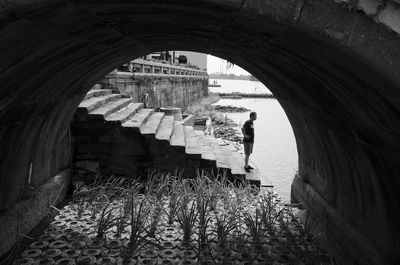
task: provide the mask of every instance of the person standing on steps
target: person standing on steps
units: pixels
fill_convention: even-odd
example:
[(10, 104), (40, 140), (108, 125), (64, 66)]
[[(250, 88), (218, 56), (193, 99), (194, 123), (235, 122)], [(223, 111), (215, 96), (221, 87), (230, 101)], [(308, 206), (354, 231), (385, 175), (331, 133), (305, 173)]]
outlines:
[(257, 115), (256, 112), (251, 112), (250, 115), (250, 119), (245, 122), (241, 129), (242, 132), (244, 136), (243, 141), (245, 156), (245, 163), (244, 168), (246, 172), (250, 172), (250, 169), (254, 169), (248, 164), (249, 162), (249, 157), (252, 152), (254, 143), (254, 126), (253, 121), (257, 119)]

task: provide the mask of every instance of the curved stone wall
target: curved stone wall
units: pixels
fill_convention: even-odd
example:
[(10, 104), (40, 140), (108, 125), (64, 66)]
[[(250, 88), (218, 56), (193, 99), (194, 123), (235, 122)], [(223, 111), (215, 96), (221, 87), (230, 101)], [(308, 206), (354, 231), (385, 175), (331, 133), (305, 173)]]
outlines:
[[(28, 0), (24, 1), (1, 1), (0, 13), (0, 209), (6, 209), (20, 198), (25, 187), (41, 184), (55, 174), (53, 165), (60, 155), (55, 151), (68, 126), (74, 111), (88, 89), (110, 71), (126, 61), (156, 50), (190, 50), (212, 54), (226, 59), (245, 68), (268, 86), (282, 105), (293, 127), (299, 152), (299, 174), (293, 186), (293, 196), (302, 202), (321, 218), (326, 228), (328, 238), (343, 257), (352, 257), (360, 264), (389, 264), (399, 258), (400, 214), (398, 210), (400, 199), (400, 161), (399, 157), (400, 107), (400, 41), (395, 20), (386, 21), (383, 17), (397, 17), (396, 12), (378, 8), (376, 13), (364, 11), (381, 23), (331, 0), (284, 1), (276, 0), (151, 0), (141, 1), (105, 0), (45, 1)], [(397, 11), (396, 2), (384, 1), (383, 7), (393, 6)], [(362, 3), (375, 3), (361, 0), (349, 2), (362, 7)]]

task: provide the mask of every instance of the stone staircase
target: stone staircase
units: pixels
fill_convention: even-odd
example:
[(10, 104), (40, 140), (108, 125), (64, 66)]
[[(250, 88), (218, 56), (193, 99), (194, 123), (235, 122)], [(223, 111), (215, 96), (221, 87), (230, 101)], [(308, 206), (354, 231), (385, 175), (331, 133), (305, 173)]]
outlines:
[[(243, 158), (233, 145), (205, 134), (201, 131), (194, 130), (193, 126), (187, 126), (184, 121), (175, 120), (174, 116), (167, 115), (162, 112), (157, 112), (153, 109), (144, 108), (142, 103), (135, 103), (132, 99), (119, 94), (113, 94), (111, 90), (98, 89), (89, 91), (79, 106), (74, 118), (72, 128), (75, 141), (75, 149), (74, 159), (76, 163), (87, 161), (98, 163), (99, 169), (112, 174), (134, 176), (146, 174), (147, 168), (153, 168), (162, 171), (170, 172), (176, 169), (184, 170), (185, 175), (195, 177), (197, 168), (217, 171), (235, 180), (246, 180), (246, 173), (243, 168)], [(260, 180), (256, 177), (249, 177), (248, 181), (252, 184), (260, 186)]]

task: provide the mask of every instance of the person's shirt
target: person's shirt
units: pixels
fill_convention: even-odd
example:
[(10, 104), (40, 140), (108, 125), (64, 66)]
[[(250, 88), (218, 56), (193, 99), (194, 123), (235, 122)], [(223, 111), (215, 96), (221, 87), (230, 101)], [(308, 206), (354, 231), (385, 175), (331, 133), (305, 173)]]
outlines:
[(253, 121), (250, 119), (246, 121), (243, 126), (245, 135), (249, 135), (251, 137), (249, 138), (245, 138), (244, 136), (243, 142), (248, 142), (253, 143), (254, 141), (254, 128)]

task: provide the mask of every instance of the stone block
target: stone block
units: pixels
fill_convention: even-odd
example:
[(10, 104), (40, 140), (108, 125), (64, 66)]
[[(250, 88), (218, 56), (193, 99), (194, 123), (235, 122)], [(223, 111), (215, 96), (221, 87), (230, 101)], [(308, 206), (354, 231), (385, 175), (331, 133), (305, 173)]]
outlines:
[(93, 138), (89, 135), (79, 135), (75, 137), (75, 142), (79, 144), (82, 143), (90, 143), (92, 139)]
[(384, 9), (379, 12), (378, 16), (378, 20), (382, 23), (384, 24), (392, 30), (399, 34), (400, 34), (400, 8), (395, 6), (394, 4), (389, 3)]
[(111, 145), (105, 144), (81, 144), (83, 145), (79, 145), (75, 148), (77, 149), (77, 153), (88, 153), (86, 154), (95, 153), (110, 153), (111, 151)]
[(188, 115), (188, 116), (184, 118), (182, 122), (183, 122), (184, 126), (194, 126), (195, 122), (195, 118), (196, 119), (194, 115)]
[(110, 154), (99, 154), (98, 157), (99, 160), (103, 161), (110, 160), (111, 156)]
[(101, 143), (111, 143), (112, 139), (112, 135), (103, 135), (99, 137), (98, 142)]
[(78, 109), (75, 114), (74, 119), (79, 122), (83, 122), (87, 120), (88, 114), (87, 109), (83, 108), (78, 108)]
[(114, 130), (119, 126), (114, 123), (106, 122), (102, 120), (100, 120), (92, 119), (92, 116), (89, 116), (89, 121), (87, 122), (81, 123), (79, 124), (79, 128), (85, 131), (90, 132), (90, 131), (100, 133), (98, 132), (102, 132), (104, 134), (111, 134), (115, 131)]
[(370, 15), (371, 16), (377, 13), (379, 5), (381, 5), (382, 1), (383, 0), (359, 0), (357, 6), (360, 9), (364, 11), (366, 15)]
[(130, 176), (134, 176), (137, 174), (138, 170), (138, 168), (136, 164), (117, 163), (113, 163), (104, 169), (108, 172), (112, 174)]
[(94, 172), (98, 172), (97, 171), (99, 167), (99, 163), (91, 161), (81, 161), (74, 163), (74, 166), (78, 168), (84, 169), (88, 171)]
[(157, 156), (158, 155), (162, 155), (168, 152), (169, 148), (169, 145), (167, 141), (163, 141), (152, 139), (150, 140), (149, 138), (149, 145), (148, 143), (149, 152)]
[(142, 143), (135, 141), (127, 141), (125, 142), (121, 142), (114, 144), (113, 143), (113, 147), (112, 156), (129, 155), (142, 155), (146, 153)]
[(82, 153), (80, 154), (75, 154), (74, 156), (74, 160), (76, 161), (85, 160), (89, 160), (93, 161), (98, 159), (98, 155), (96, 154)]
[(371, 264), (375, 265), (388, 264), (383, 261), (382, 254), (374, 245), (351, 224), (346, 221), (313, 187), (303, 181), (296, 175), (293, 181), (291, 189), (292, 202), (301, 202), (305, 208), (309, 209), (314, 219), (315, 217), (322, 230), (317, 232), (323, 237), (319, 237), (319, 239), (323, 244), (329, 242), (328, 244), (330, 248), (334, 248), (335, 257), (338, 261), (338, 264), (345, 264), (345, 262), (352, 254), (357, 253), (356, 260), (353, 261), (359, 264)]
[(0, 257), (4, 255), (16, 243), (22, 238), (21, 235), (27, 235), (50, 211), (50, 206), (56, 205), (64, 199), (67, 193), (69, 186), (70, 173), (69, 170), (65, 170), (43, 185), (36, 189), (32, 196), (15, 204), (9, 209), (7, 211), (3, 211), (0, 215)]

